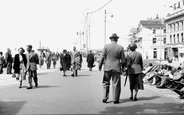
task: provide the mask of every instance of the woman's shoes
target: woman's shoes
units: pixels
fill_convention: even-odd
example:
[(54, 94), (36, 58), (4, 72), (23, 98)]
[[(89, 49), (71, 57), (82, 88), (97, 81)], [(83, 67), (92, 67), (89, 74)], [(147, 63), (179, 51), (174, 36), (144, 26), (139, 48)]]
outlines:
[(136, 101), (138, 100), (137, 97), (134, 97), (133, 99), (132, 95), (129, 99), (133, 101), (133, 100)]

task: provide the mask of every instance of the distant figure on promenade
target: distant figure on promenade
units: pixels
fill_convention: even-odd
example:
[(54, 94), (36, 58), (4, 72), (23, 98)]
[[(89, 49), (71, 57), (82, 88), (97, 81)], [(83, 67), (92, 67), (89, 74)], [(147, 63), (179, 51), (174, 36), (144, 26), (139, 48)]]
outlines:
[(12, 51), (8, 48), (7, 47), (7, 51), (5, 55), (5, 61), (7, 65), (7, 74), (12, 74), (12, 68), (13, 58), (11, 52)]
[(120, 95), (121, 91), (121, 74), (123, 67), (124, 69), (125, 63), (125, 57), (124, 50), (123, 46), (117, 44), (119, 36), (118, 38), (117, 34), (112, 34), (111, 38), (110, 36), (111, 43), (104, 46), (103, 52), (102, 53), (102, 57), (99, 63), (99, 70), (101, 71), (103, 63), (104, 65), (103, 85), (103, 89), (104, 95), (102, 102), (105, 103), (106, 103), (109, 97), (110, 83), (111, 77), (112, 79), (112, 86), (113, 98), (114, 104), (118, 104), (119, 102)]
[(45, 55), (43, 51), (40, 51), (39, 58), (39, 65), (41, 69), (44, 63), (44, 61)]
[(55, 68), (58, 60), (57, 56), (54, 52), (52, 56), (53, 68)]
[(27, 59), (25, 53), (24, 55), (25, 50), (21, 47), (18, 49), (19, 53), (15, 55), (14, 60), (13, 68), (14, 70), (14, 74), (16, 78), (16, 79), (20, 81), (20, 85), (19, 88), (22, 88), (22, 81), (25, 80), (26, 80), (26, 73)]
[(66, 71), (69, 70), (71, 63), (71, 58), (69, 54), (67, 53), (67, 49), (66, 51), (64, 48), (63, 53), (60, 57), (60, 61), (63, 73), (63, 76), (66, 77), (67, 75), (66, 76)]
[(3, 65), (5, 60), (3, 54), (3, 52), (0, 52), (0, 74), (4, 73), (3, 72)]
[(87, 58), (86, 62), (87, 60), (87, 65), (89, 69), (89, 71), (92, 71), (93, 66), (94, 68), (94, 63), (95, 59), (93, 54), (91, 50), (90, 49), (88, 56), (87, 54)]
[(48, 50), (47, 49), (46, 54), (45, 61), (47, 65), (47, 69), (50, 69), (51, 65), (52, 56), (50, 51)]
[(27, 65), (28, 77), (29, 87), (26, 89), (32, 89), (33, 88), (32, 83), (32, 77), (35, 83), (35, 87), (38, 87), (38, 83), (37, 70), (37, 64), (39, 64), (38, 54), (37, 56), (32, 50), (32, 45), (27, 45), (27, 53), (28, 51), (27, 56)]
[[(137, 101), (137, 97), (138, 91), (139, 89), (143, 90), (144, 89), (143, 84), (142, 76), (143, 66), (143, 61), (141, 53), (135, 51), (137, 47), (137, 45), (133, 43), (134, 44), (130, 44), (129, 47), (130, 51), (128, 55), (127, 56), (127, 62), (128, 72), (130, 84), (130, 90), (131, 94), (130, 99), (131, 100)], [(135, 94), (133, 98), (133, 90), (135, 90)]]
[(81, 70), (82, 67), (83, 57), (81, 53), (82, 52), (79, 52), (80, 58), (80, 64), (81, 66), (79, 70)]
[(78, 74), (78, 70), (82, 69), (81, 68), (81, 57), (80, 53), (76, 50), (76, 47), (73, 47), (72, 58), (72, 62), (71, 63), (73, 74), (70, 76), (76, 77)]

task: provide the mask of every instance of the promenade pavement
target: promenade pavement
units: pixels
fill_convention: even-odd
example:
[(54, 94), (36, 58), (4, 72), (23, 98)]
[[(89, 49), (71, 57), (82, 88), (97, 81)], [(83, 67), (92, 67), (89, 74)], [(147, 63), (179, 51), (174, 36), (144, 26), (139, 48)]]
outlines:
[(25, 86), (21, 89), (18, 88), (18, 85), (15, 84), (0, 88), (0, 115), (20, 115), (57, 114), (124, 114), (133, 115), (137, 114), (142, 115), (161, 115), (165, 114), (174, 115), (184, 115), (183, 100), (179, 99), (177, 95), (173, 92), (169, 90), (165, 89), (158, 89), (145, 83), (145, 90), (139, 91), (138, 98), (137, 102), (129, 100), (130, 93), (129, 88), (129, 82), (127, 82), (126, 87), (123, 86), (125, 78), (125, 76), (121, 76), (122, 90), (120, 100), (120, 104), (113, 104), (112, 97), (112, 90), (110, 90), (110, 96), (107, 104), (102, 103), (103, 94), (102, 85), (102, 80), (103, 72), (99, 72), (97, 66), (92, 71), (88, 71), (87, 65), (84, 59), (82, 70), (79, 71), (78, 77), (70, 77), (71, 73), (69, 70), (67, 73), (68, 77), (63, 77), (62, 72), (58, 68), (51, 72), (47, 72), (53, 70), (51, 69), (39, 74), (39, 87), (29, 90), (26, 89), (27, 81), (22, 85)]

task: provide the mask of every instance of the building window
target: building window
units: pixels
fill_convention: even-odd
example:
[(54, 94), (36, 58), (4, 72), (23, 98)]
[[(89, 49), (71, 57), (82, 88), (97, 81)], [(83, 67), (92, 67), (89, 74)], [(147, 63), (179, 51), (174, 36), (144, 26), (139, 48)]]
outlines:
[(172, 27), (173, 27), (171, 23), (170, 25), (170, 32), (172, 32)]
[(177, 31), (179, 31), (180, 26), (179, 28), (179, 22), (176, 23), (177, 27)]
[(181, 42), (184, 42), (183, 32), (182, 34), (181, 32)]
[(176, 43), (175, 38), (175, 33), (173, 36), (173, 43)]
[(166, 29), (164, 29), (164, 33), (166, 33)]
[(178, 33), (177, 35), (177, 38), (178, 42), (177, 40), (178, 44), (180, 42), (179, 35)]
[(179, 23), (179, 31), (183, 30), (183, 26), (182, 28), (183, 25), (183, 22), (181, 20)]
[(173, 32), (175, 32), (175, 24), (173, 24)]
[(153, 33), (154, 34), (156, 34), (156, 30), (154, 28)]
[(157, 38), (153, 38), (153, 44), (157, 44), (156, 43)]
[(166, 38), (163, 38), (163, 44), (166, 44)]
[(154, 48), (153, 53), (153, 58), (157, 58), (157, 48)]
[(170, 44), (172, 44), (172, 35), (170, 35)]

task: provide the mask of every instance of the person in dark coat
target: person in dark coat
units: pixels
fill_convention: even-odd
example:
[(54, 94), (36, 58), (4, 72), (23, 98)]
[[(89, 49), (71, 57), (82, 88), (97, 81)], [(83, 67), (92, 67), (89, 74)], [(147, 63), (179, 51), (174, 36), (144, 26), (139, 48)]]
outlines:
[(12, 74), (12, 71), (11, 73), (12, 69), (12, 66), (13, 60), (11, 52), (12, 51), (8, 48), (6, 53), (5, 56), (5, 61), (7, 65), (7, 74)]
[(3, 65), (5, 60), (3, 54), (3, 52), (0, 52), (0, 74), (4, 73), (3, 72)]
[[(137, 47), (137, 45), (133, 43), (129, 45), (130, 52), (127, 55), (127, 65), (129, 78), (130, 86), (130, 90), (131, 94), (130, 99), (131, 100), (137, 101), (137, 97), (138, 91), (139, 89), (143, 90), (144, 89), (143, 85), (142, 74), (143, 66), (143, 62), (142, 55), (138, 52), (135, 51)], [(135, 94), (133, 99), (133, 97), (133, 90), (135, 90)]]
[(93, 56), (92, 51), (90, 50), (88, 55), (87, 56), (87, 61), (88, 65), (87, 65), (89, 69), (89, 71), (92, 71), (92, 69), (94, 66), (94, 60), (95, 62), (94, 55)]
[(16, 79), (20, 81), (20, 85), (19, 88), (22, 88), (22, 81), (26, 79), (26, 71), (27, 59), (25, 53), (24, 55), (25, 50), (21, 47), (20, 49), (19, 47), (19, 53), (15, 55), (14, 59), (14, 63), (13, 66), (14, 72)]
[(71, 63), (71, 58), (69, 54), (67, 54), (67, 49), (66, 51), (64, 48), (63, 53), (60, 58), (61, 68), (62, 66), (63, 76), (67, 77), (66, 76), (66, 71), (69, 70)]

